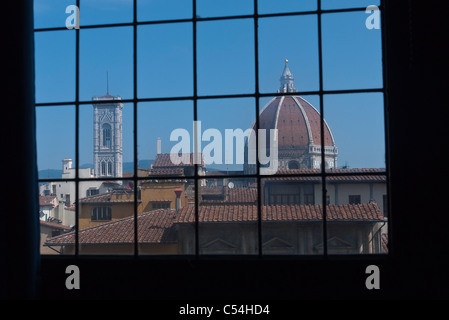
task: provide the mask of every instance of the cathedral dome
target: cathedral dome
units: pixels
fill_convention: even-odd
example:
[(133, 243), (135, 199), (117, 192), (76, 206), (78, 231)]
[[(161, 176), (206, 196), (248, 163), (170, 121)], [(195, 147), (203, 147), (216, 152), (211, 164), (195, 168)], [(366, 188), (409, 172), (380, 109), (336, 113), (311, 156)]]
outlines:
[[(321, 139), (320, 116), (319, 112), (307, 101), (299, 96), (280, 96), (273, 99), (263, 108), (259, 118), (259, 128), (268, 130), (271, 129), (278, 129), (278, 146), (281, 148), (286, 148), (305, 147), (313, 145), (321, 145)], [(335, 144), (330, 128), (324, 120), (324, 146), (335, 146)]]
[[(259, 117), (259, 129), (265, 129), (265, 147), (268, 151), (270, 147), (270, 130), (277, 130), (277, 143), (279, 169), (283, 169), (320, 168), (322, 163), (321, 154), (321, 125), (320, 114), (316, 108), (303, 98), (297, 95), (289, 94), (275, 97), (264, 106)], [(338, 151), (331, 131), (325, 120), (324, 123), (324, 159), (326, 168), (336, 168)], [(284, 69), (280, 79), (280, 84), (279, 93), (296, 93), (297, 91), (293, 82), (294, 78), (288, 66), (288, 60), (286, 60)], [(256, 124), (254, 121), (253, 128), (255, 133)]]

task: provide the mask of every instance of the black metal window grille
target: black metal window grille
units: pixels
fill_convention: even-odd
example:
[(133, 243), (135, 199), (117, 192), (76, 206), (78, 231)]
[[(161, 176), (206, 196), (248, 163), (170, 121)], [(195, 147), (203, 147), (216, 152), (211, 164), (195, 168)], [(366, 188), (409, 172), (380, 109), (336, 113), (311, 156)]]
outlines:
[[(259, 98), (277, 96), (300, 95), (318, 95), (320, 103), (321, 145), (324, 146), (324, 94), (376, 93), (382, 93), (384, 105), (385, 155), (386, 171), (376, 171), (368, 173), (373, 176), (385, 176), (387, 180), (387, 193), (383, 205), (389, 215), (389, 183), (388, 138), (387, 90), (385, 84), (385, 34), (382, 26), (383, 86), (375, 88), (332, 90), (323, 90), (322, 15), (336, 13), (366, 11), (366, 7), (335, 9), (322, 9), (321, 0), (317, 0), (317, 10), (258, 14), (258, 0), (254, 0), (254, 14), (234, 15), (202, 18), (197, 15), (196, 0), (192, 0), (192, 18), (176, 19), (137, 21), (137, 0), (133, 0), (133, 21), (126, 23), (116, 23), (93, 25), (83, 25), (74, 30), (75, 34), (75, 100), (45, 103), (36, 103), (36, 109), (52, 106), (75, 105), (75, 177), (71, 179), (39, 179), (39, 183), (44, 182), (75, 182), (76, 200), (80, 199), (79, 186), (83, 181), (105, 181), (132, 180), (135, 187), (139, 182), (148, 178), (138, 176), (137, 135), (137, 121), (138, 117), (137, 104), (143, 102), (186, 100), (193, 101), (193, 120), (198, 122), (198, 101), (208, 99), (245, 98), (255, 98), (256, 132), (259, 127), (259, 119), (260, 111)], [(133, 124), (134, 132), (133, 139), (134, 143), (133, 147), (134, 173), (132, 177), (122, 177), (81, 178), (79, 172), (79, 146), (80, 106), (93, 104), (90, 100), (80, 100), (79, 94), (80, 90), (80, 29), (126, 27), (133, 27), (133, 98), (120, 100), (122, 104), (129, 103), (133, 104)], [(302, 15), (317, 15), (318, 37), (319, 90), (311, 91), (272, 93), (260, 93), (259, 88), (258, 22), (264, 18)], [(254, 24), (254, 40), (255, 82), (254, 93), (211, 95), (199, 95), (197, 87), (197, 23), (203, 21), (231, 20), (232, 19), (252, 19)], [(193, 96), (151, 98), (137, 98), (137, 26), (142, 25), (187, 23), (191, 23), (193, 27)], [(282, 177), (317, 177), (321, 178), (322, 194), (322, 204), (328, 203), (328, 194), (326, 188), (326, 181), (329, 177), (342, 176), (361, 176), (367, 174), (362, 172), (332, 172), (326, 171), (326, 161), (321, 161), (321, 168), (319, 173), (300, 174), (296, 173), (282, 174)], [(258, 213), (258, 256), (262, 257), (262, 220), (261, 179), (275, 177), (277, 174), (268, 176), (260, 174), (260, 163), (257, 159), (257, 170), (256, 174), (236, 175), (227, 175), (226, 178), (253, 178), (257, 179), (258, 197), (257, 203)], [(140, 198), (139, 188), (134, 188), (134, 255), (138, 256), (137, 204)], [(199, 257), (199, 222), (198, 215), (199, 209), (198, 192), (195, 191), (195, 256)], [(323, 246), (322, 257), (328, 257), (327, 232), (327, 218), (326, 205), (322, 205)], [(198, 165), (195, 163), (195, 171), (193, 176), (188, 178), (195, 181), (195, 190), (199, 189), (199, 182), (205, 177), (198, 174)], [(75, 224), (75, 256), (79, 256), (79, 224)], [(63, 27), (50, 27), (48, 28), (35, 28), (34, 32), (47, 32), (67, 29)], [(79, 221), (79, 205), (75, 209), (75, 220)], [(158, 180), (169, 180), (174, 178), (167, 176), (158, 176)], [(207, 175), (211, 179), (222, 179), (221, 175)], [(325, 159), (325, 148), (320, 148), (321, 159)], [(381, 13), (384, 6), (382, 0), (378, 7)], [(256, 133), (256, 154), (258, 154), (258, 137)], [(110, 101), (96, 101), (95, 104), (110, 103)], [(77, 7), (81, 9), (80, 0), (76, 0)], [(106, 166), (101, 171), (105, 175)], [(307, 202), (315, 202), (311, 198)]]

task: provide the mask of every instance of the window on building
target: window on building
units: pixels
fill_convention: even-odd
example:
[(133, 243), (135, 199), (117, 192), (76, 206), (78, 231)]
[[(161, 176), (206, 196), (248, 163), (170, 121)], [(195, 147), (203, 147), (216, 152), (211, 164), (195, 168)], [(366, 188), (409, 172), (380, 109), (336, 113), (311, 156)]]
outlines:
[(170, 202), (153, 202), (152, 205), (152, 209), (169, 209), (170, 207)]
[(96, 221), (111, 220), (112, 216), (111, 215), (111, 208), (109, 207), (94, 207), (93, 209), (92, 207), (91, 219), (92, 221)]
[(102, 175), (106, 175), (106, 162), (103, 161), (101, 164), (101, 173)]
[(112, 175), (112, 162), (109, 161), (107, 164), (108, 175)]
[(102, 133), (103, 137), (103, 147), (111, 148), (111, 126), (108, 124), (103, 124), (103, 129)]
[(348, 198), (348, 203), (351, 204), (360, 204), (361, 202), (361, 195), (349, 195)]

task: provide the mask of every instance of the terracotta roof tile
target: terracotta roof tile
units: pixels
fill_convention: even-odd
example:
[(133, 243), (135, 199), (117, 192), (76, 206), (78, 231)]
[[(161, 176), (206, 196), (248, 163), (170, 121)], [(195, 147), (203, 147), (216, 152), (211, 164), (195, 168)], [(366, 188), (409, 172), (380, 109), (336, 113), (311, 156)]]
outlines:
[[(114, 191), (100, 194), (98, 194), (82, 198), (80, 200), (81, 203), (107, 203), (111, 202), (111, 196), (115, 194), (133, 194), (133, 192), (128, 190), (112, 190)], [(134, 202), (133, 198), (130, 200), (113, 200), (114, 203), (121, 202), (123, 203)]]
[[(195, 221), (195, 207), (184, 207), (177, 212), (173, 209), (160, 209), (144, 213), (138, 215), (138, 243), (172, 243), (176, 241), (176, 230), (173, 223), (191, 223)], [(84, 229), (79, 231), (79, 244), (119, 244), (134, 243), (134, 217), (132, 216)], [(199, 210), (199, 222), (254, 222), (258, 221), (256, 205), (238, 205), (206, 206), (200, 205)], [(322, 221), (322, 205), (279, 205), (277, 206), (262, 206), (262, 221), (273, 221)], [(373, 203), (366, 204), (347, 205), (327, 205), (328, 221), (383, 221), (383, 216), (377, 204)], [(75, 241), (75, 232), (73, 231), (48, 239), (45, 245), (73, 245)]]
[(51, 196), (39, 196), (39, 205), (42, 206), (53, 206), (57, 205), (58, 201), (57, 202), (57, 197), (53, 195), (49, 195)]
[(184, 169), (181, 167), (157, 167), (159, 168), (154, 168), (150, 169), (149, 174), (149, 176), (183, 176), (184, 174)]
[[(329, 182), (358, 182), (370, 181), (386, 182), (386, 175), (381, 173), (385, 173), (385, 169), (381, 168), (359, 168), (349, 169), (337, 168), (335, 169), (327, 169), (326, 174), (328, 175), (327, 180)], [(266, 181), (302, 181), (321, 182), (321, 176), (319, 176), (321, 169), (281, 169), (276, 173), (280, 176), (267, 176)], [(281, 175), (297, 175), (299, 176), (283, 176)]]
[[(160, 209), (140, 214), (138, 217), (138, 239), (139, 243), (167, 243), (174, 242), (176, 238), (176, 231), (172, 228), (174, 218), (175, 210), (167, 209)], [(125, 244), (134, 242), (134, 217), (132, 216), (84, 229), (79, 231), (79, 244)], [(75, 232), (71, 232), (48, 239), (45, 245), (49, 246), (54, 245), (73, 245), (75, 242)]]
[[(162, 153), (157, 155), (152, 165), (152, 168), (167, 167), (190, 167), (194, 166), (194, 163), (193, 158), (194, 154), (192, 153), (188, 153), (189, 161), (190, 162), (186, 163), (175, 164), (171, 161), (170, 154), (168, 153)], [(202, 157), (201, 153), (200, 156)]]
[[(231, 222), (240, 221), (242, 222), (257, 221), (257, 205), (200, 205), (198, 216), (200, 222)], [(272, 205), (262, 207), (262, 221), (296, 221), (313, 220), (317, 221), (322, 220), (322, 205)], [(372, 203), (360, 204), (327, 205), (327, 221), (383, 221), (384, 217), (376, 203)], [(180, 209), (176, 217), (176, 223), (190, 223), (195, 221), (194, 207), (185, 207)]]

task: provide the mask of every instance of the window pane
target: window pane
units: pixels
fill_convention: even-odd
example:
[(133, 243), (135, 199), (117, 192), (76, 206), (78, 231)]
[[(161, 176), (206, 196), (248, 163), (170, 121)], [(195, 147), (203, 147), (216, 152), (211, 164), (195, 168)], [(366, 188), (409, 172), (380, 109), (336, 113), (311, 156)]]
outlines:
[(192, 18), (192, 1), (188, 0), (174, 0), (170, 1), (162, 0), (154, 0), (150, 1), (146, 0), (137, 0), (137, 15), (139, 21), (154, 20), (181, 19)]
[(300, 176), (296, 177), (285, 177), (269, 178), (261, 180), (263, 209), (262, 213), (262, 250), (264, 255), (273, 255), (277, 254), (286, 255), (294, 254), (303, 255), (308, 255), (323, 254), (322, 244), (323, 240), (322, 198), (321, 197), (322, 191), (321, 177), (315, 176)]
[(303, 0), (299, 1), (295, 0), (278, 0), (274, 1), (270, 0), (258, 0), (259, 12), (261, 14), (274, 13), (285, 12), (306, 11), (310, 11), (318, 9), (316, 8), (317, 0)]
[(69, 15), (65, 13), (67, 7), (74, 4), (74, 0), (34, 0), (34, 24), (35, 28), (66, 27), (66, 20)]
[(208, 99), (198, 101), (198, 112), (199, 128), (201, 136), (200, 149), (203, 154), (206, 167), (208, 172), (227, 173), (236, 175), (251, 174), (251, 172), (245, 172), (244, 166), (245, 162), (248, 157), (247, 143), (249, 137), (255, 135), (251, 132), (255, 119), (255, 106), (254, 99), (250, 98), (239, 99), (235, 98), (233, 99)]
[[(138, 234), (139, 238), (139, 254), (143, 255), (148, 254), (194, 254), (195, 246), (195, 240), (194, 217), (195, 199), (194, 188), (195, 184), (193, 179), (149, 179), (139, 182), (141, 197), (141, 201), (138, 208), (139, 212), (139, 218), (138, 222), (139, 228)], [(186, 224), (181, 218), (187, 219)]]
[(79, 187), (79, 244), (79, 254), (134, 254), (134, 193), (132, 185), (126, 181), (90, 181), (88, 182), (80, 182)]
[(138, 31), (138, 96), (143, 98), (154, 97), (191, 96), (193, 93), (193, 74), (192, 23), (177, 23), (175, 24), (167, 24), (139, 26)]
[(379, 88), (383, 86), (382, 75), (382, 64), (381, 29), (368, 29), (365, 24), (366, 13), (362, 11), (358, 12), (336, 13), (323, 15), (322, 20), (323, 60), (323, 79), (324, 89), (328, 90), (341, 89), (354, 89)]
[(112, 177), (132, 177), (134, 170), (133, 149), (134, 145), (133, 138), (133, 104), (122, 104), (117, 97), (109, 96), (104, 96), (100, 97), (94, 97), (95, 101), (112, 101), (109, 103), (97, 103), (94, 105), (84, 105), (80, 106), (80, 148), (79, 152), (80, 162), (80, 177), (85, 178)]
[(283, 72), (286, 59), (288, 62), (288, 67), (294, 79), (294, 88), (299, 91), (310, 91), (319, 89), (318, 39), (317, 30), (317, 15), (306, 15), (302, 16), (266, 18), (259, 20), (259, 50), (260, 92), (277, 92), (281, 85), (279, 80)]
[(139, 103), (138, 108), (138, 138), (139, 176), (194, 176), (194, 163), (192, 155), (193, 149), (193, 105), (191, 101), (169, 101), (167, 102), (157, 102)]
[(58, 106), (54, 107), (36, 107), (36, 132), (37, 154), (39, 175), (39, 179), (51, 179), (74, 178), (75, 164), (72, 163), (75, 158), (75, 108), (72, 106)]
[(197, 0), (197, 15), (200, 17), (213, 17), (220, 16), (241, 15), (252, 14), (254, 10), (254, 0), (230, 0), (226, 1), (214, 0)]
[(198, 60), (198, 95), (204, 95), (248, 93), (254, 93), (254, 30), (253, 20), (247, 19), (240, 20), (201, 22), (198, 23), (197, 38), (198, 50), (197, 62)]
[(388, 233), (385, 208), (383, 206), (384, 197), (386, 196), (386, 175), (380, 175), (382, 171), (378, 169), (352, 169), (338, 169), (338, 173), (358, 173), (358, 175), (338, 176), (329, 176), (326, 181), (326, 188), (329, 199), (329, 204), (327, 208), (327, 228), (328, 250), (328, 254), (376, 254), (387, 253)]
[[(39, 183), (39, 208), (40, 230), (40, 253), (45, 255), (50, 254), (74, 254), (73, 229), (75, 225), (75, 209), (74, 205), (75, 197), (75, 183), (68, 181), (60, 181), (56, 182)], [(66, 239), (72, 239), (71, 242)]]
[(124, 99), (128, 99), (133, 97), (133, 62), (132, 27), (112, 27), (114, 28), (80, 29), (80, 100), (91, 100), (92, 98), (108, 94), (115, 96), (119, 96)]
[(379, 5), (381, 1), (377, 0), (341, 0), (337, 1), (333, 0), (322, 0), (321, 3), (321, 8), (325, 10), (328, 9), (334, 9), (355, 8), (361, 8), (366, 7), (370, 5)]
[(35, 33), (35, 71), (36, 99), (36, 103), (49, 102), (74, 101), (75, 97), (75, 32), (67, 30), (62, 31), (40, 32)]
[(103, 0), (80, 0), (80, 26), (113, 23), (124, 23), (133, 21), (133, 0), (117, 0), (113, 1)]
[[(324, 95), (324, 109), (325, 119), (332, 133), (338, 152), (337, 168), (385, 168), (385, 140), (384, 117), (383, 94), (379, 93), (367, 93), (363, 94)], [(329, 171), (332, 167), (333, 162), (330, 157), (326, 157), (326, 166)], [(330, 155), (331, 151), (326, 149), (326, 153)]]
[[(262, 98), (260, 101), (261, 110), (259, 118), (259, 149), (261, 168), (261, 174), (266, 175), (278, 174), (305, 173), (305, 172), (317, 174), (320, 172), (321, 164), (321, 127), (318, 96), (308, 96), (291, 95), (268, 98)], [(325, 142), (332, 144), (331, 137), (326, 127), (325, 134)], [(330, 156), (336, 157), (334, 152)]]
[(236, 254), (258, 254), (258, 241), (257, 188), (255, 179), (246, 179), (224, 178), (222, 179), (208, 179), (200, 180), (201, 184), (201, 196), (199, 206), (199, 246), (200, 254), (223, 254), (227, 255)]

